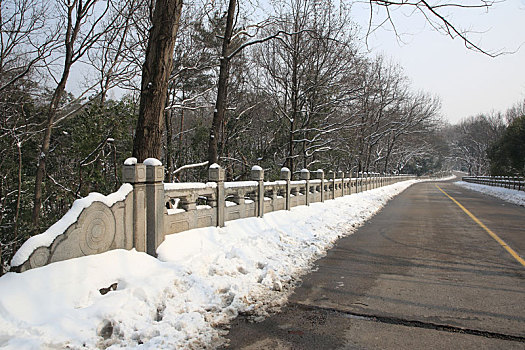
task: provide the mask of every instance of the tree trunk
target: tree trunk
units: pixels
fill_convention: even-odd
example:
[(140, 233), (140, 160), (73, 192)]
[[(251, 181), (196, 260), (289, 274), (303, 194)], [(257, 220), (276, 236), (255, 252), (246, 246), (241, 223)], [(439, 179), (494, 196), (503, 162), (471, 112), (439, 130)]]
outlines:
[(166, 182), (172, 182), (173, 164), (173, 139), (172, 141), (173, 135), (173, 124), (172, 120), (173, 116), (173, 110), (171, 107), (169, 110), (165, 111), (164, 115), (165, 119), (166, 133), (166, 144), (165, 159), (166, 171), (167, 171), (165, 179)]
[[(180, 124), (178, 140), (178, 164), (180, 165), (184, 165), (185, 163), (185, 151), (184, 151), (186, 147), (183, 146), (184, 124), (185, 113), (185, 109), (181, 107), (180, 120)], [(185, 99), (185, 91), (183, 86), (182, 91), (182, 101), (186, 100)]]
[(141, 162), (150, 157), (161, 159), (162, 137), (165, 104), (169, 78), (172, 70), (173, 53), (182, 7), (182, 0), (157, 0), (155, 5), (146, 54), (146, 58), (142, 70), (142, 77), (139, 114), (133, 146), (133, 156)]
[(220, 67), (217, 96), (208, 146), (208, 157), (209, 165), (211, 165), (218, 162), (218, 142), (221, 126), (223, 123), (225, 117), (227, 98), (227, 92), (229, 76), (230, 58), (228, 57), (230, 49), (230, 43), (233, 31), (233, 27), (236, 5), (236, 0), (229, 0), (229, 5), (225, 30), (220, 60)]
[[(294, 135), (298, 117), (299, 84), (298, 80), (299, 58), (298, 59), (299, 51), (299, 34), (293, 34), (293, 45), (294, 49), (292, 59), (292, 72), (291, 83), (292, 87), (291, 98), (291, 112), (292, 116), (290, 124), (289, 137), (289, 144), (288, 165), (287, 165), (293, 177), (294, 171)], [(296, 18), (294, 25), (294, 31), (297, 32), (298, 30), (298, 24)]]
[(22, 190), (22, 161), (21, 144), (19, 141), (17, 144), (18, 166), (18, 179), (17, 197), (15, 213), (14, 226), (13, 232), (15, 241), (17, 240), (18, 236), (19, 219)]
[(71, 57), (66, 54), (66, 60), (63, 71), (62, 78), (54, 92), (47, 114), (47, 120), (44, 135), (41, 146), (37, 167), (35, 183), (34, 200), (33, 212), (32, 217), (34, 234), (38, 233), (40, 221), (40, 214), (42, 203), (42, 187), (46, 169), (46, 160), (50, 147), (51, 135), (53, 126), (56, 116), (58, 107), (64, 93), (66, 84), (72, 63), (71, 61)]
[(387, 153), (385, 157), (384, 172), (386, 174), (388, 170), (388, 165), (390, 156), (394, 147), (394, 145), (396, 141), (396, 136), (393, 136), (391, 142), (390, 141), (387, 149)]

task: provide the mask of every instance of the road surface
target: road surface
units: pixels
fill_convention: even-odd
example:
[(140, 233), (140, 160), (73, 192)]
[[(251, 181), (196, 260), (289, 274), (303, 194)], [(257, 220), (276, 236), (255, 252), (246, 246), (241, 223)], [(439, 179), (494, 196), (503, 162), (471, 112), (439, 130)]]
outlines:
[[(229, 337), (231, 349), (525, 349), (525, 267), (521, 258), (525, 257), (525, 208), (456, 186), (451, 182), (428, 182), (413, 185), (395, 198), (373, 218), (353, 234), (339, 241), (303, 280), (281, 312), (259, 323), (250, 323), (240, 316), (231, 326)], [(470, 217), (453, 199), (470, 212)], [(500, 238), (499, 243), (488, 231)]]

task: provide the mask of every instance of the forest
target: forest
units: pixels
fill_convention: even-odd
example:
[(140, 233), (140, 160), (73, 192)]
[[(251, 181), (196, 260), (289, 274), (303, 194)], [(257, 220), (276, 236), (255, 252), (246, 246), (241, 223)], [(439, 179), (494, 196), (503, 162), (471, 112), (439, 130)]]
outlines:
[[(44, 230), (67, 212), (73, 201), (92, 192), (111, 193), (121, 185), (121, 167), (125, 159), (151, 146), (140, 144), (148, 133), (157, 138), (158, 148), (154, 154), (165, 165), (165, 182), (206, 181), (207, 166), (216, 162), (226, 169), (228, 181), (246, 179), (253, 164), (264, 168), (268, 179), (275, 179), (284, 165), (296, 175), (302, 168), (353, 172), (406, 173), (421, 175), (455, 168), (473, 174), (524, 174), (525, 100), (503, 112), (469, 117), (456, 125), (447, 124), (440, 113), (440, 98), (414, 88), (402, 68), (388, 58), (367, 50), (362, 31), (352, 20), (351, 1), (279, 0), (264, 5), (230, 1), (190, 2), (172, 1), (127, 0), (123, 1), (71, 0), (0, 0), (0, 245), (3, 270), (7, 269), (10, 258), (25, 239)], [(166, 88), (151, 101), (147, 102), (147, 91), (157, 91), (151, 75), (165, 76)], [(148, 124), (140, 117), (148, 114), (148, 104), (160, 104), (161, 117)], [(153, 24), (158, 15), (175, 19), (169, 29)], [(376, 8), (388, 8), (384, 1), (370, 1), (371, 9), (387, 15)], [(162, 29), (172, 32), (173, 41), (163, 39)], [(154, 56), (169, 53), (169, 65)], [(159, 10), (161, 3), (167, 3), (165, 11)]]

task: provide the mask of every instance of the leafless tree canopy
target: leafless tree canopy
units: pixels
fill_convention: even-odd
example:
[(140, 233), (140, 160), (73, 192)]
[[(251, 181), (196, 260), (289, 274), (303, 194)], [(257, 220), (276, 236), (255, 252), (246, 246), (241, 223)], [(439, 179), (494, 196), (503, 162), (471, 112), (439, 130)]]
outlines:
[[(393, 1), (383, 0), (369, 0), (370, 11), (368, 33), (369, 34), (379, 27), (384, 26), (389, 26), (398, 35), (396, 28), (397, 20), (393, 14), (398, 10), (404, 10), (408, 7), (411, 11), (411, 15), (422, 16), (436, 31), (441, 32), (453, 39), (459, 39), (465, 44), (466, 48), (493, 57), (502, 54), (502, 52), (495, 52), (481, 46), (471, 39), (469, 31), (461, 28), (459, 24), (450, 19), (450, 15), (451, 11), (477, 10), (487, 10), (495, 4), (502, 1), (492, 0), (467, 0), (463, 1), (415, 0), (397, 0)], [(379, 14), (375, 11), (378, 7), (384, 10)], [(379, 17), (377, 23), (375, 20), (377, 15)]]

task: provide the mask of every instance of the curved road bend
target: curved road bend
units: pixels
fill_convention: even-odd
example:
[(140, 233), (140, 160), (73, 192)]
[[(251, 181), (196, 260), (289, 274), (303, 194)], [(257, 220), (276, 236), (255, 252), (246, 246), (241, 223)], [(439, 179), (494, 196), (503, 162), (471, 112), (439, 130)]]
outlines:
[(240, 317), (233, 323), (228, 338), (233, 349), (525, 349), (525, 267), (456, 204), (438, 189), (436, 184), (460, 203), (508, 245), (518, 256), (525, 257), (525, 209), (482, 194), (458, 187), (451, 182), (415, 184), (395, 198), (373, 218), (353, 234), (340, 240), (304, 279), (281, 312), (259, 323), (250, 323)]

